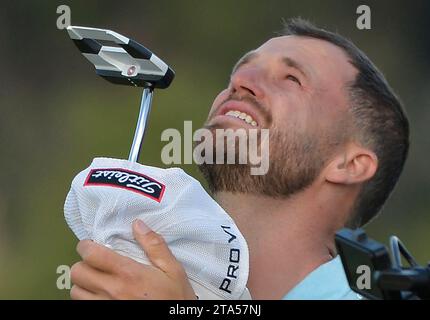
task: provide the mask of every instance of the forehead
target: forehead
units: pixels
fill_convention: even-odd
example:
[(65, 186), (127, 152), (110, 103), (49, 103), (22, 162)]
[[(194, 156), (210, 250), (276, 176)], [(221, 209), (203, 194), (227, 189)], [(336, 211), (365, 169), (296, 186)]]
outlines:
[(354, 66), (350, 63), (347, 54), (339, 47), (327, 41), (314, 38), (298, 36), (282, 36), (270, 39), (254, 51), (262, 58), (271, 59), (281, 59), (285, 57), (293, 59), (305, 67), (310, 71), (311, 75), (320, 80), (329, 79), (343, 83), (353, 80), (355, 78), (357, 71)]

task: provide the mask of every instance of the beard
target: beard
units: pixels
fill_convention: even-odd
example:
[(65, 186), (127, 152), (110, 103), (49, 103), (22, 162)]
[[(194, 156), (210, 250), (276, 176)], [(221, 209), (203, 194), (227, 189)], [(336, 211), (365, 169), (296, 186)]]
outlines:
[[(277, 128), (271, 128), (269, 136), (269, 169), (265, 175), (252, 175), (250, 160), (245, 164), (238, 164), (238, 160), (233, 164), (216, 164), (204, 163), (199, 165), (199, 169), (205, 178), (212, 193), (224, 192), (257, 194), (268, 196), (274, 198), (286, 198), (305, 189), (313, 183), (318, 176), (327, 160), (329, 155), (328, 149), (323, 136), (314, 133), (300, 134), (288, 134)], [(213, 154), (216, 155), (217, 143), (213, 143)], [(235, 155), (236, 161), (239, 157), (238, 152), (238, 148), (235, 148)], [(215, 134), (213, 127), (207, 127)], [(225, 151), (224, 158), (227, 159), (227, 151)], [(261, 143), (258, 148), (261, 152)]]

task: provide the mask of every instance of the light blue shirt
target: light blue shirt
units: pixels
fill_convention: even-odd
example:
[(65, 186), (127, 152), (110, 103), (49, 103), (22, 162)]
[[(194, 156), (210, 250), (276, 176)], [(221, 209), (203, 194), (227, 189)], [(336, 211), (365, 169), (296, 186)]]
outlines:
[(362, 297), (350, 289), (340, 257), (339, 256), (326, 263), (320, 266), (309, 274), (297, 285), (289, 292), (284, 296), (283, 300), (360, 300)]

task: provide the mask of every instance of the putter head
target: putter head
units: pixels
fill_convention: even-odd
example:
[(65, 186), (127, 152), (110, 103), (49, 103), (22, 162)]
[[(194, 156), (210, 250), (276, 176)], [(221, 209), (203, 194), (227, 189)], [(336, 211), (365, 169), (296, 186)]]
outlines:
[(113, 83), (140, 87), (167, 88), (173, 80), (175, 73), (169, 66), (149, 50), (135, 41), (115, 32), (110, 30), (76, 26), (68, 26), (67, 30), (70, 37), (81, 52), (96, 68), (96, 73), (107, 80)]

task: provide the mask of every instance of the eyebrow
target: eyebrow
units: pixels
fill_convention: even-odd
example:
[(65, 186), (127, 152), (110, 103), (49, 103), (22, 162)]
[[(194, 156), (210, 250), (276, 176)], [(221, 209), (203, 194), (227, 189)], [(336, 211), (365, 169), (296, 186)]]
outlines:
[(256, 58), (258, 55), (259, 54), (255, 51), (251, 51), (247, 53), (240, 59), (239, 60), (233, 68), (232, 73), (233, 74), (242, 66), (248, 63), (252, 60)]
[[(299, 71), (305, 78), (309, 79), (309, 74), (304, 66), (297, 61), (289, 57), (282, 57), (282, 62), (287, 66), (295, 69)], [(248, 63), (252, 60), (256, 58), (259, 54), (255, 51), (251, 51), (247, 53), (236, 63), (237, 64), (233, 67), (232, 74), (233, 74), (242, 66)]]
[(309, 74), (304, 66), (295, 60), (291, 58), (287, 57), (285, 57), (281, 60), (283, 60), (284, 64), (299, 71), (305, 78), (309, 79)]

